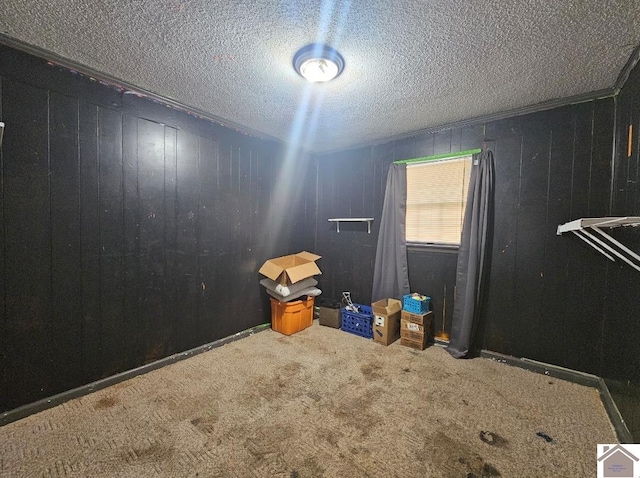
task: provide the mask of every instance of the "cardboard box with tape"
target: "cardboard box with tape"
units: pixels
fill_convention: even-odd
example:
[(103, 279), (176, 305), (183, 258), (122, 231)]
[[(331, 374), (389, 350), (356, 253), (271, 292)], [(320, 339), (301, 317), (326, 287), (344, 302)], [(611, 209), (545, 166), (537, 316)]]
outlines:
[(403, 310), (401, 314), (400, 332), (401, 340), (401, 344), (415, 349), (422, 350), (425, 348), (430, 335), (433, 312), (431, 311), (424, 314), (414, 314)]
[(433, 310), (422, 314), (418, 314), (406, 311), (407, 310), (402, 310), (401, 314), (401, 318), (409, 322), (412, 322), (421, 325), (425, 325), (430, 324), (433, 316)]
[(316, 263), (320, 256), (304, 251), (299, 253), (275, 258), (267, 260), (258, 271), (267, 278), (260, 281), (271, 298), (271, 320), (273, 329), (286, 335), (290, 335), (310, 326), (313, 320), (314, 304), (314, 297), (322, 292), (314, 286), (318, 283), (312, 276), (322, 274)]

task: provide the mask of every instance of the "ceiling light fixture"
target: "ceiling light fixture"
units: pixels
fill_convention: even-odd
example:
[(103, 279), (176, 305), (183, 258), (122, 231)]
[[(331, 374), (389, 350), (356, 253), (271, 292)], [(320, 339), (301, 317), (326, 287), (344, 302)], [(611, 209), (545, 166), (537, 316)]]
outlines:
[(311, 44), (302, 48), (294, 55), (293, 62), (295, 71), (310, 82), (326, 82), (331, 80), (340, 75), (344, 68), (344, 60), (340, 54), (334, 49), (324, 44)]

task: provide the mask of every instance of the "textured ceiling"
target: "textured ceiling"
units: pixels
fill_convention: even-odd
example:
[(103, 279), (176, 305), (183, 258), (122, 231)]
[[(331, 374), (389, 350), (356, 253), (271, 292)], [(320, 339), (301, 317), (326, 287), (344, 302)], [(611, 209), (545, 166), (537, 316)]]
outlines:
[[(201, 0), (4, 0), (0, 15), (0, 31), (6, 35), (225, 120), (291, 142), (299, 140), (312, 152), (334, 150), (440, 125), (612, 87), (636, 45), (640, 44), (640, 0), (392, 0), (249, 0), (223, 1)], [(347, 64), (341, 76), (328, 84), (309, 85), (292, 70), (292, 57), (298, 48), (320, 39), (339, 49)]]

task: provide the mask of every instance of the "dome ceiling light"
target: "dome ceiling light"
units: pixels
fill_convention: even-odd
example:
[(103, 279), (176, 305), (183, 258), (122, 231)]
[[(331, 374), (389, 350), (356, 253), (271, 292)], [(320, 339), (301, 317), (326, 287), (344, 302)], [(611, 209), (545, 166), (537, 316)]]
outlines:
[(293, 64), (296, 72), (310, 82), (326, 82), (331, 80), (340, 75), (344, 68), (344, 60), (340, 54), (334, 49), (324, 44), (310, 44), (300, 49), (295, 55), (293, 59)]

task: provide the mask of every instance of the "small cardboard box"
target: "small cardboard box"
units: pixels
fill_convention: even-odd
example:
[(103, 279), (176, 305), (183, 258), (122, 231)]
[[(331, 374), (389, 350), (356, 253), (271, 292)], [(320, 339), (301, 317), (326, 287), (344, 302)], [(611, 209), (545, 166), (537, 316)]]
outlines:
[(405, 346), (419, 350), (424, 350), (426, 347), (426, 340), (415, 340), (403, 337), (401, 337), (401, 345)]
[(316, 263), (320, 256), (304, 251), (299, 253), (280, 257), (267, 260), (260, 269), (259, 273), (280, 284), (285, 285), (290, 285), (307, 278), (315, 275), (322, 274)]
[(373, 319), (373, 340), (384, 345), (389, 345), (397, 340), (400, 336), (400, 319), (402, 306), (402, 302), (396, 299), (388, 298), (372, 303)]
[(401, 337), (413, 340), (424, 341), (428, 339), (430, 328), (430, 323), (423, 325), (408, 321), (405, 319), (401, 319), (401, 323), (400, 332)]
[(423, 314), (417, 314), (409, 312), (403, 309), (401, 313), (401, 318), (404, 320), (421, 325), (429, 326), (431, 322), (433, 315), (433, 311), (430, 311)]

